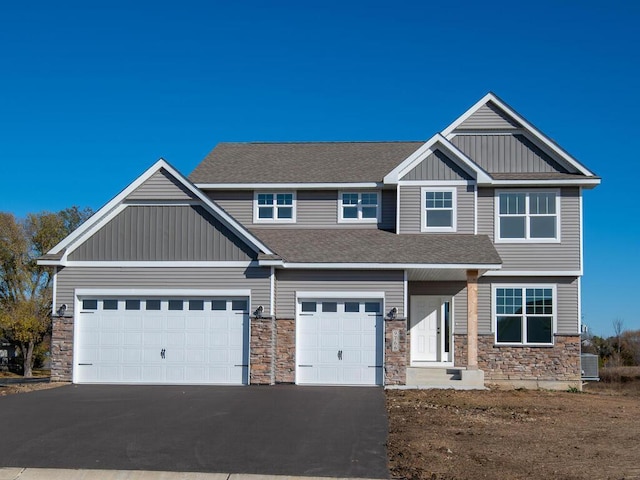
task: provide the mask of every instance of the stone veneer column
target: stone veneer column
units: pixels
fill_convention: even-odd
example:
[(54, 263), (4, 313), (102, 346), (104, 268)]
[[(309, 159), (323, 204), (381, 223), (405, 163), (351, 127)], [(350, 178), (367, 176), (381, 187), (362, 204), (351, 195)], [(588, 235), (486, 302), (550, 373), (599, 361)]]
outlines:
[(467, 270), (467, 338), (467, 370), (478, 370), (478, 270)]
[(295, 383), (295, 320), (291, 319), (278, 319), (275, 321), (276, 327), (275, 356), (275, 383)]
[(407, 337), (407, 319), (384, 319), (385, 333), (385, 350), (384, 385), (402, 385), (406, 384), (406, 378), (407, 360), (409, 355)]
[(68, 382), (72, 381), (73, 365), (73, 333), (74, 321), (72, 316), (66, 317), (53, 317), (52, 324), (51, 357), (51, 382)]
[(274, 371), (275, 321), (272, 317), (263, 318), (251, 317), (250, 347), (250, 384), (265, 385), (270, 385), (274, 383)]

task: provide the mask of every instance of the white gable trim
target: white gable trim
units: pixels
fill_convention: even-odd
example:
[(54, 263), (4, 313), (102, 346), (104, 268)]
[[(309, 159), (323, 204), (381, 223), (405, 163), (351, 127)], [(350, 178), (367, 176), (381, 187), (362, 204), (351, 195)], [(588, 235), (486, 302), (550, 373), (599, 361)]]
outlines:
[(594, 174), (534, 126), (493, 93), (489, 92), (457, 119), (441, 133), (450, 140), (455, 134), (452, 132), (457, 128), (480, 108), (487, 103), (492, 102), (505, 113), (524, 127), (526, 133), (528, 133), (543, 144), (547, 148), (581, 173), (587, 176), (594, 176)]
[(125, 199), (155, 173), (163, 168), (175, 178), (195, 196), (210, 213), (227, 225), (256, 251), (261, 251), (267, 254), (273, 254), (273, 252), (213, 202), (167, 162), (161, 158), (104, 206), (96, 212), (82, 225), (50, 250), (47, 254), (56, 254), (66, 250), (59, 264), (66, 261), (67, 255), (80, 245), (80, 240), (91, 235), (123, 210), (127, 205), (123, 203)]
[(442, 135), (437, 133), (428, 141), (384, 177), (384, 184), (398, 184), (401, 178), (418, 165), (432, 153), (439, 149), (443, 150), (445, 154), (447, 154), (464, 170), (470, 175), (476, 179), (477, 183), (484, 184), (491, 182), (491, 177), (474, 162)]

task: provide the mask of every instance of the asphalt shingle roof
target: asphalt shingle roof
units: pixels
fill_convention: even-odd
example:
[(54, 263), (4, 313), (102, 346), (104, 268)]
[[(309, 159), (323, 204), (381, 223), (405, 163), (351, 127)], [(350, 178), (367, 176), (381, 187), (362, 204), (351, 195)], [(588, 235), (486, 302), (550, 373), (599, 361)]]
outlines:
[(386, 175), (421, 146), (425, 143), (419, 142), (326, 142), (304, 143), (220, 143), (211, 151), (189, 176), (189, 180), (195, 183), (317, 183), (381, 182)]
[(271, 229), (253, 228), (253, 233), (287, 262), (300, 263), (404, 263), (486, 265), (502, 264), (501, 259), (489, 237), (485, 235), (455, 234), (407, 234), (397, 235), (391, 232), (373, 229), (293, 229), (289, 228)]
[(581, 174), (576, 174), (557, 172), (521, 172), (517, 173), (489, 173), (496, 180), (569, 180), (573, 179), (578, 180), (584, 180), (585, 176)]

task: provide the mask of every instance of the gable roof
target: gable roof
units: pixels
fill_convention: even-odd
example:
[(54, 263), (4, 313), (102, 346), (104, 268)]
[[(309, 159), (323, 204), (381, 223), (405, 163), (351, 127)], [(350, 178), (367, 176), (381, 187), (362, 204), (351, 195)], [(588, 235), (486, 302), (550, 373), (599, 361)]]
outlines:
[(399, 180), (419, 164), (432, 153), (438, 150), (444, 151), (450, 159), (454, 160), (460, 167), (468, 173), (481, 184), (490, 182), (491, 178), (487, 173), (455, 146), (440, 134), (436, 134), (428, 141), (399, 164), (384, 177), (384, 183), (397, 184)]
[(173, 167), (163, 159), (160, 159), (149, 168), (110, 201), (95, 213), (85, 222), (38, 260), (39, 265), (64, 265), (68, 255), (86, 239), (103, 226), (126, 207), (125, 200), (142, 185), (162, 169), (190, 194), (210, 213), (225, 224), (255, 251), (271, 254), (270, 249), (244, 227), (213, 202)]
[(450, 139), (455, 135), (455, 131), (474, 115), (481, 113), (486, 112), (488, 106), (490, 111), (499, 115), (514, 126), (520, 126), (543, 146), (573, 167), (584, 176), (594, 177), (595, 175), (577, 160), (523, 117), (496, 95), (491, 92), (489, 92), (447, 127), (441, 134)]
[(220, 143), (211, 151), (189, 176), (190, 180), (202, 188), (209, 184), (258, 184), (307, 183), (361, 183), (366, 182), (381, 183), (386, 174), (425, 143), (421, 142), (312, 142), (290, 143)]
[(383, 264), (388, 268), (396, 265), (399, 269), (403, 266), (420, 264), (422, 268), (436, 265), (440, 268), (499, 268), (502, 261), (489, 237), (485, 235), (453, 234), (406, 234), (398, 235), (392, 232), (374, 229), (266, 229), (251, 229), (260, 238), (282, 258), (285, 267), (289, 264), (353, 264)]

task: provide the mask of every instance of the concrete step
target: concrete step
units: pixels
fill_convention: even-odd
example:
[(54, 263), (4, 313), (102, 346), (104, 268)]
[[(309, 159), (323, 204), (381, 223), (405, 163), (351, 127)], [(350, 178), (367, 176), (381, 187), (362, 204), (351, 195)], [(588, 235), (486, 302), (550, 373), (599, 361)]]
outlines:
[(407, 367), (407, 374), (406, 383), (407, 387), (433, 388), (474, 389), (472, 388), (484, 389), (484, 373), (480, 370), (467, 370), (463, 367)]

